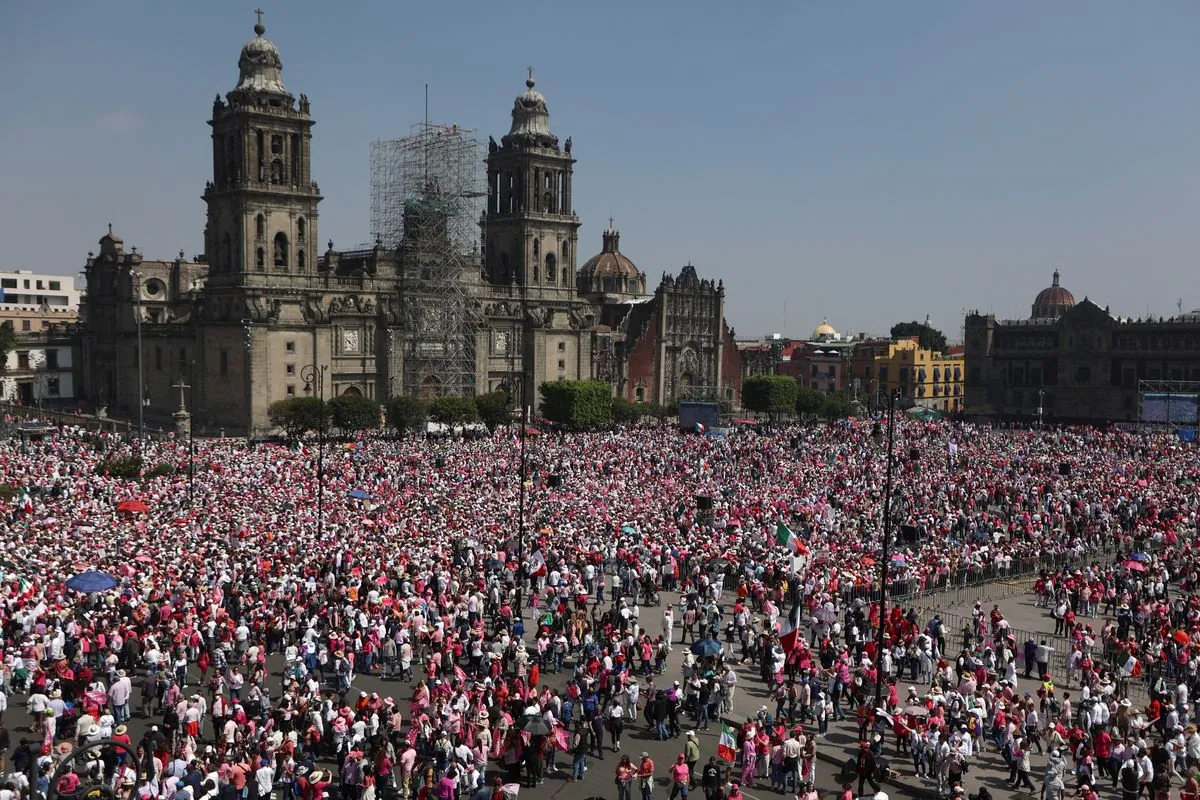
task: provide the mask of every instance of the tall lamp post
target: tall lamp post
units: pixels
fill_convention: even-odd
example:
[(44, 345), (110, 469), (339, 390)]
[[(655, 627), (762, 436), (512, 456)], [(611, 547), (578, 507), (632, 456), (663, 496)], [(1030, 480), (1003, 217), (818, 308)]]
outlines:
[(318, 370), (316, 364), (304, 366), (301, 371), (301, 378), (305, 381), (304, 390), (306, 396), (314, 392), (319, 399), (318, 414), (317, 494), (317, 536), (320, 541), (323, 536), (323, 443), (325, 421), (324, 394), (323, 389), (326, 366), (322, 365)]
[(143, 349), (142, 328), (143, 314), (141, 300), (141, 281), (142, 273), (133, 269), (130, 273), (131, 281), (131, 290), (134, 294), (136, 306), (137, 351), (139, 422), (139, 439), (144, 439), (144, 410), (146, 403), (143, 364)]
[[(876, 673), (874, 703), (873, 708), (878, 709), (882, 700), (884, 676), (882, 666), (887, 614), (887, 599), (890, 561), (890, 545), (892, 522), (891, 506), (893, 487), (893, 464), (895, 421), (895, 408), (898, 392), (888, 392), (888, 402), (886, 424), (887, 461), (885, 475), (883, 537), (879, 561), (880, 569), (880, 600), (879, 623), (876, 640)], [(883, 437), (883, 433), (877, 421), (872, 429), (872, 436), (878, 443)], [(865, 795), (866, 774), (862, 773), (859, 782), (859, 796)]]

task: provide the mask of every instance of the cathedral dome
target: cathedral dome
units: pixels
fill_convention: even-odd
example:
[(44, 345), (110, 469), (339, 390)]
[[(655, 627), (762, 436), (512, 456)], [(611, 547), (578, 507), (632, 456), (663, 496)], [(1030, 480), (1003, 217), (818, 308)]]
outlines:
[(286, 105), (290, 107), (294, 98), (282, 82), (282, 63), (279, 48), (274, 42), (264, 36), (266, 29), (260, 20), (254, 27), (255, 37), (243, 46), (239, 60), (239, 83), (230, 95), (231, 102), (241, 101), (260, 102), (269, 105)]
[(558, 138), (551, 133), (548, 121), (549, 114), (545, 97), (534, 89), (535, 83), (531, 73), (526, 82), (527, 90), (516, 97), (512, 114), (512, 123), (509, 134), (503, 137), (502, 141), (504, 145), (515, 144), (528, 147), (558, 148)]
[(827, 339), (832, 339), (838, 337), (838, 332), (832, 326), (828, 324), (827, 319), (823, 319), (822, 323), (813, 330), (809, 340), (815, 341)]
[(602, 292), (614, 292), (640, 294), (644, 276), (634, 263), (619, 251), (619, 233), (612, 225), (611, 219), (610, 226), (603, 234), (603, 250), (583, 264), (578, 271), (577, 278), (580, 288), (585, 293)]
[(611, 219), (608, 228), (604, 233), (604, 245), (599, 254), (592, 256), (579, 270), (579, 278), (642, 278), (642, 272), (627, 258), (621, 254), (621, 233), (613, 229)]
[(1044, 289), (1036, 296), (1032, 309), (1032, 318), (1036, 319), (1057, 318), (1061, 316), (1076, 304), (1073, 294), (1068, 290), (1060, 285), (1060, 273), (1056, 270), (1053, 274), (1051, 286)]

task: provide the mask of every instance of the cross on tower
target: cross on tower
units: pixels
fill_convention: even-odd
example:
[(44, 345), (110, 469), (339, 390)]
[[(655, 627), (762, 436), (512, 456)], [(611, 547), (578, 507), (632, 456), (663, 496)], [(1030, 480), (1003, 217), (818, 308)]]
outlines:
[(184, 379), (181, 375), (173, 385), (171, 386), (180, 390), (180, 411), (186, 411), (186, 407), (184, 391), (190, 389), (190, 385), (184, 382)]
[(528, 76), (528, 80), (532, 81), (533, 79), (532, 77), (534, 68), (531, 66), (527, 66)]
[(609, 229), (612, 230), (614, 229), (614, 218), (610, 216), (609, 219)]
[(264, 12), (261, 8), (255, 10), (254, 14), (255, 13), (257, 17), (257, 24), (261, 25), (263, 20), (263, 16)]

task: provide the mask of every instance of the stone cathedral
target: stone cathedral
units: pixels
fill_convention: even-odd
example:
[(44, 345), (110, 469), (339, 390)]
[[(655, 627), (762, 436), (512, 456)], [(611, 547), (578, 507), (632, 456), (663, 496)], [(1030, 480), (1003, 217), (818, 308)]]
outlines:
[(486, 165), (488, 185), (480, 245), (461, 259), (461, 279), (470, 309), (465, 381), (452, 386), (423, 358), (425, 330), (404, 309), (413, 302), (409, 277), (422, 269), (404, 245), (343, 251), (320, 245), (319, 206), (323, 199), (314, 175), (312, 104), (304, 93), (297, 98), (283, 85), (281, 53), (260, 20), (240, 54), (238, 84), (211, 106), (212, 176), (202, 192), (207, 208), (203, 256), (150, 261), (110, 229), (87, 259), (81, 347), (83, 355), (82, 401), (113, 416), (137, 419), (139, 403), (149, 425), (166, 427), (184, 395), (198, 431), (258, 435), (271, 433), (266, 411), (274, 401), (318, 392), (326, 398), (353, 393), (385, 402), (393, 394), (438, 395), (508, 390), (520, 404), (538, 405), (537, 386), (546, 380), (595, 378), (612, 384), (614, 393), (634, 401), (665, 403), (679, 398), (740, 400), (742, 364), (724, 317), (724, 285), (701, 277), (689, 263), (651, 289), (646, 276), (621, 252), (614, 224), (599, 236), (602, 252), (578, 265), (580, 218), (573, 210), (573, 144), (552, 134), (545, 96), (536, 91), (532, 75), (514, 102), (509, 133), (490, 143)]

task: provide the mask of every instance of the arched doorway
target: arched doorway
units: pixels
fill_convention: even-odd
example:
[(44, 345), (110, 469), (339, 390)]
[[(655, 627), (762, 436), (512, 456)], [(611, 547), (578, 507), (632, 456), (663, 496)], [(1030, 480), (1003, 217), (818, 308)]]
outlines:
[(354, 396), (359, 397), (363, 396), (362, 392), (359, 387), (353, 385), (346, 388), (342, 393), (343, 396)]

